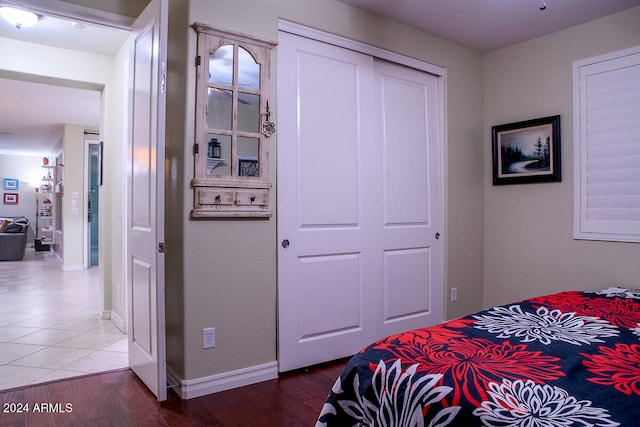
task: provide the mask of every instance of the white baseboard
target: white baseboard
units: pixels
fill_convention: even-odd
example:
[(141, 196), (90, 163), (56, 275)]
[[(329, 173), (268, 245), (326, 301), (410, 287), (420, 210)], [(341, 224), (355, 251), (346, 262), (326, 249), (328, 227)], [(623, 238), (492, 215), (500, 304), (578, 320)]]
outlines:
[(103, 310), (103, 311), (98, 313), (98, 317), (102, 320), (111, 320), (112, 313), (111, 310)]
[(166, 375), (167, 387), (174, 390), (180, 397), (184, 399), (182, 395), (181, 384), (182, 381), (176, 373), (168, 366), (166, 366)]
[(110, 316), (111, 320), (114, 324), (122, 333), (126, 334), (126, 324), (125, 322), (115, 311), (111, 310), (110, 312)]
[(63, 271), (75, 271), (84, 270), (85, 268), (84, 264), (79, 264), (81, 265), (63, 265)]
[(191, 380), (182, 380), (167, 366), (167, 383), (180, 395), (182, 399), (189, 399), (261, 382), (277, 378), (278, 376), (278, 366), (276, 361), (243, 369), (210, 376)]

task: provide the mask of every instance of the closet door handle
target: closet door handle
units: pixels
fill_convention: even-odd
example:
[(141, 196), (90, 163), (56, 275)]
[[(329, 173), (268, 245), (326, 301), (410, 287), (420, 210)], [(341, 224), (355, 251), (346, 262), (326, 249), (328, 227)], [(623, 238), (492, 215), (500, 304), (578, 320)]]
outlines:
[(286, 249), (289, 247), (290, 243), (288, 239), (284, 239), (281, 243), (282, 247)]

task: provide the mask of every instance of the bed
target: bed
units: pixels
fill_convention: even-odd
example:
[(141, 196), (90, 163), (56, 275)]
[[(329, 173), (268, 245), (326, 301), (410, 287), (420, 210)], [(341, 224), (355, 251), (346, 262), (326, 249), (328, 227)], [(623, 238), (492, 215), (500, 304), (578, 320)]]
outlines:
[(599, 292), (569, 291), (495, 307), (432, 327), (414, 330), (384, 338), (363, 349), (350, 360), (334, 385), (321, 411), (316, 426), (484, 426), (499, 427), (640, 426), (640, 290), (610, 288)]

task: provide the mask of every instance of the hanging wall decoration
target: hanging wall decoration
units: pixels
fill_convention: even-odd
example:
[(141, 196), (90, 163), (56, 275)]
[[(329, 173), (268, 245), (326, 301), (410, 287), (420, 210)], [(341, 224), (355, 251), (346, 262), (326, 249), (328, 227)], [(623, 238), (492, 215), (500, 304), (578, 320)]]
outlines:
[(17, 193), (4, 193), (3, 202), (7, 205), (17, 205), (19, 200), (19, 194)]
[(4, 178), (3, 189), (8, 190), (17, 190), (19, 187), (19, 180), (14, 178)]
[(494, 126), (492, 128), (493, 168), (493, 185), (561, 181), (560, 120), (560, 115)]

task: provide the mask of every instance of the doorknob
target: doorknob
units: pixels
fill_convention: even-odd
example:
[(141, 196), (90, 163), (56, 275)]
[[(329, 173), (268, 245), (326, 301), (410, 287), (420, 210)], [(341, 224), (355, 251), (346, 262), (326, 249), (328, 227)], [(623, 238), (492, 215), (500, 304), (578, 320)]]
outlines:
[(438, 241), (440, 238), (440, 233), (436, 232), (435, 235), (435, 237)]
[(288, 239), (284, 239), (281, 243), (282, 247), (286, 249), (287, 248), (289, 247), (290, 243)]

